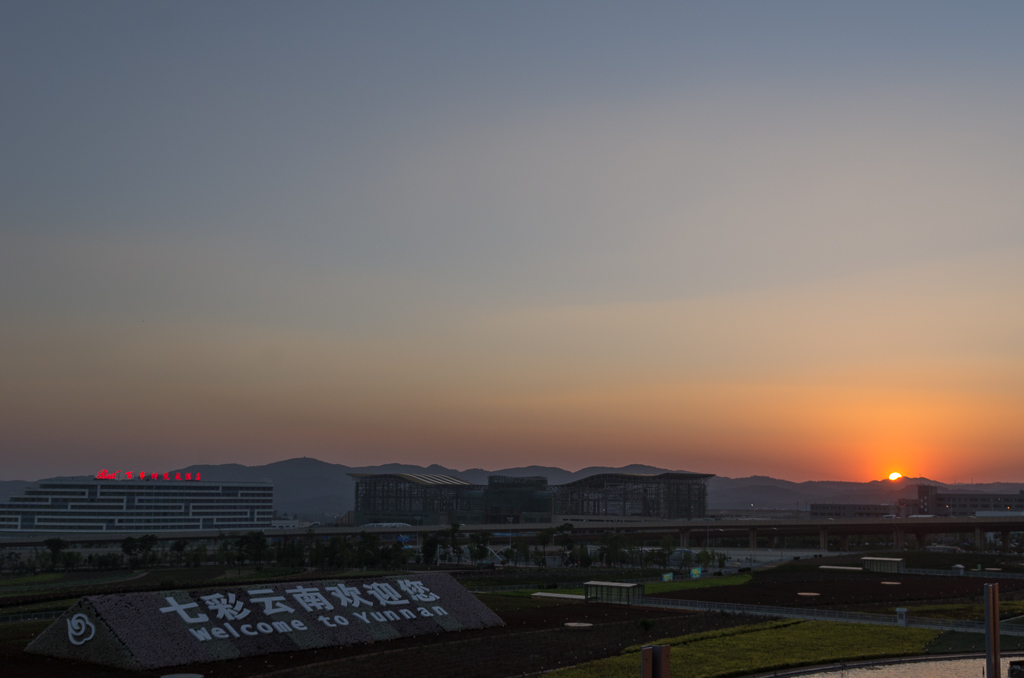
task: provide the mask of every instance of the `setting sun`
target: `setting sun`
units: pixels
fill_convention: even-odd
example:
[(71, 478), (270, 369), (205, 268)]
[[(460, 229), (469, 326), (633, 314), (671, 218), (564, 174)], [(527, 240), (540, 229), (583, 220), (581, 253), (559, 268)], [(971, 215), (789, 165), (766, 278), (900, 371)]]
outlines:
[(889, 474), (888, 478), (893, 481), (897, 480), (903, 476), (898, 472), (893, 472)]

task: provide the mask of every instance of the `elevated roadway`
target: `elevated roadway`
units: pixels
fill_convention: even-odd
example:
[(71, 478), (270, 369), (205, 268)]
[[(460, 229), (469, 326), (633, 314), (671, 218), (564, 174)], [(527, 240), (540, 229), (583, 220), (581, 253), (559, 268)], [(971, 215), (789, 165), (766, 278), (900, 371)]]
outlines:
[[(969, 534), (977, 545), (986, 543), (985, 536), (991, 533), (998, 534), (1002, 550), (1009, 550), (1011, 532), (1024, 532), (1024, 516), (986, 517), (923, 517), (900, 519), (870, 518), (832, 519), (729, 519), (661, 520), (634, 518), (595, 519), (591, 516), (565, 516), (550, 524), (491, 524), (462, 526), (463, 533), (486, 531), (507, 537), (530, 536), (544, 529), (572, 523), (574, 540), (596, 539), (606, 532), (642, 535), (650, 540), (670, 536), (683, 548), (699, 548), (721, 539), (746, 540), (750, 548), (778, 548), (781, 539), (789, 537), (817, 537), (819, 549), (824, 551), (837, 542), (840, 551), (847, 550), (851, 536), (890, 535), (897, 550), (911, 545), (907, 537), (914, 536), (913, 546), (923, 545), (931, 534)], [(289, 539), (354, 535), (365, 532), (393, 538), (403, 535), (418, 544), (424, 535), (436, 532), (446, 526), (431, 525), (394, 527), (352, 527), (322, 526), (298, 529), (267, 529), (263, 531), (269, 539)], [(98, 546), (119, 542), (128, 536), (140, 537), (143, 532), (57, 533), (32, 533), (0, 532), (0, 547), (41, 547), (47, 539), (58, 537), (72, 544)], [(173, 541), (179, 539), (216, 541), (241, 534), (236, 532), (156, 532), (159, 541)]]

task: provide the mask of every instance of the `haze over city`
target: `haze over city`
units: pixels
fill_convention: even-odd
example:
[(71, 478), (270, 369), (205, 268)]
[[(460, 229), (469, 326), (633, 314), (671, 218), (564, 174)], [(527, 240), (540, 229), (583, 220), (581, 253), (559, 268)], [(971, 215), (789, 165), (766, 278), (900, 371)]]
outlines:
[(395, 462), (465, 468), (642, 464), (721, 475), (866, 481), (896, 473), (948, 482), (1021, 481), (1024, 413), (1024, 5), (1005, 3), (217, 2), (7, 2), (0, 9), (0, 479), (33, 479), (125, 468), (159, 472), (199, 463), (260, 464), (304, 455), (353, 466)]

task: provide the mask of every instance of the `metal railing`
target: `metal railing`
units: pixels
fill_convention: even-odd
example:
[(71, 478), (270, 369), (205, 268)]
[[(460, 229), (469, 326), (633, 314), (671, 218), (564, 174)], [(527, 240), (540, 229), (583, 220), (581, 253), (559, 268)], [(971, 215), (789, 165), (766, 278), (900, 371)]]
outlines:
[[(572, 582), (561, 582), (552, 585), (532, 584), (509, 585), (493, 586), (475, 586), (467, 587), (472, 593), (485, 593), (520, 590), (537, 590), (541, 591), (551, 589), (583, 589), (586, 582), (581, 580)], [(662, 577), (646, 577), (648, 578), (626, 579), (621, 579), (607, 580), (622, 583), (654, 583), (663, 581)]]
[[(830, 610), (757, 605), (651, 597), (647, 597), (643, 606), (653, 607), (749, 614), (759, 616), (763, 616), (810, 620), (897, 626), (901, 625), (895, 615), (889, 615)], [(909, 627), (959, 631), (977, 633), (985, 633), (984, 622), (908, 616), (904, 625)], [(1001, 624), (1001, 635), (1024, 636), (1024, 624)]]
[(925, 569), (906, 568), (903, 573), (908, 574), (935, 576), (949, 576), (958, 577), (962, 576), (971, 577), (1013, 579), (1024, 579), (1024, 573), (993, 571), (984, 570), (982, 571), (965, 569), (962, 573), (956, 573), (951, 570)]
[(63, 610), (61, 611), (37, 612), (30, 612), (4, 616), (0, 616), (0, 623), (10, 623), (37, 620), (44, 620), (55, 619), (67, 612)]

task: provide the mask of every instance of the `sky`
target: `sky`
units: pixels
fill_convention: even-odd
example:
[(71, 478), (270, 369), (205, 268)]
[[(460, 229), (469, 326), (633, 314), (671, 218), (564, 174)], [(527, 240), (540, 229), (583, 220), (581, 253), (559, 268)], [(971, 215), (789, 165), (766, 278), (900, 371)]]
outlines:
[(895, 472), (947, 482), (1024, 481), (1024, 21), (1024, 4), (999, 2), (396, 2), (62, 2), (5, 0), (0, 9), (0, 478), (28, 480), (122, 468), (159, 472), (197, 463), (262, 464), (303, 455), (356, 467), (393, 462), (491, 470), (537, 464), (571, 468), (640, 464), (736, 477), (766, 475), (793, 480), (873, 480)]

